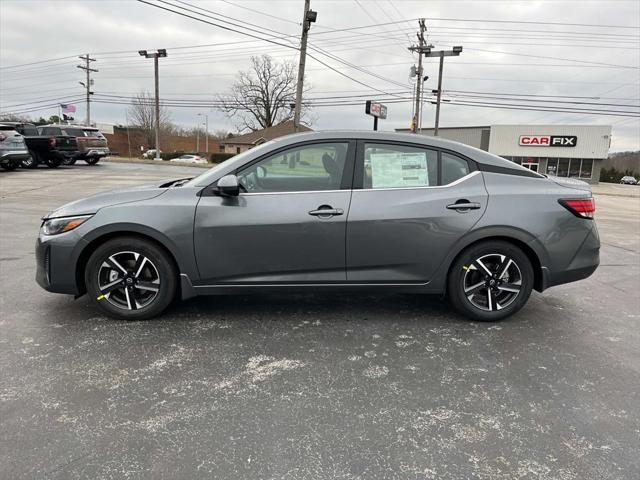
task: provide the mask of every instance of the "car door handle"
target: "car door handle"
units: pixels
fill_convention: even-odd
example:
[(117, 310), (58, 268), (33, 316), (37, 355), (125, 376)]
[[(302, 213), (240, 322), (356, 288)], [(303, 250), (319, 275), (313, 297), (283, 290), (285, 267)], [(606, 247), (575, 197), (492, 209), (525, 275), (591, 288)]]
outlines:
[(446, 206), (447, 209), (455, 210), (461, 212), (469, 210), (481, 209), (481, 205), (479, 203), (473, 202), (459, 202), (461, 203), (457, 203), (451, 204)]
[(343, 209), (335, 208), (328, 206), (322, 206), (315, 210), (309, 211), (309, 215), (321, 217), (327, 217), (343, 215), (344, 212)]

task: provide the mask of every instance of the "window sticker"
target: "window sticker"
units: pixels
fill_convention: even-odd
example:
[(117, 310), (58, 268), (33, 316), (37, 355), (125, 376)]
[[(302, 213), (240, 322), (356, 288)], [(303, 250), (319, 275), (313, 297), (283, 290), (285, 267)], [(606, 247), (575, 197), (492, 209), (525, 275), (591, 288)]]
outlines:
[(426, 152), (412, 153), (393, 152), (395, 153), (372, 153), (370, 157), (372, 188), (397, 188), (404, 187), (429, 186)]

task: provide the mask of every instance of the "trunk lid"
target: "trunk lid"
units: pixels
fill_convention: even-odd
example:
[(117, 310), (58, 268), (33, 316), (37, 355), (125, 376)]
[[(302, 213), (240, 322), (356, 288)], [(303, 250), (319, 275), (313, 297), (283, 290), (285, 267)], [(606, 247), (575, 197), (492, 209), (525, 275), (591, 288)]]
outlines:
[(73, 151), (77, 150), (77, 143), (75, 137), (59, 135), (60, 136), (55, 136), (55, 149), (61, 151)]
[(591, 196), (592, 190), (591, 185), (584, 181), (573, 178), (562, 177), (548, 176), (547, 178), (551, 181), (563, 187), (569, 188), (581, 191), (587, 193)]
[(79, 153), (85, 153), (91, 150), (98, 149), (104, 149), (107, 147), (107, 143), (106, 139), (102, 139), (98, 137), (77, 137), (76, 139)]

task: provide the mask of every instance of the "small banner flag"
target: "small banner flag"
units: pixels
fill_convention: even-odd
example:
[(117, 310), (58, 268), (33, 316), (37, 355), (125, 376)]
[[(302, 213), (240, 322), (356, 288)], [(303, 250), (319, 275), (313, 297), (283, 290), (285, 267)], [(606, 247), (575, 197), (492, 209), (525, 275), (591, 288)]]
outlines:
[(76, 112), (76, 108), (74, 105), (68, 104), (61, 104), (62, 112), (67, 113), (74, 113)]

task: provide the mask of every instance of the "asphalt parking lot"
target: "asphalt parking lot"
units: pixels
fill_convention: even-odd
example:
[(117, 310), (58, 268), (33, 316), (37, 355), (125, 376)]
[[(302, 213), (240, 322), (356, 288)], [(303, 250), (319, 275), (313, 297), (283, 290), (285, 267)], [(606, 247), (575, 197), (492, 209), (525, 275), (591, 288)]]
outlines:
[(638, 479), (640, 461), (640, 187), (604, 186), (597, 187), (597, 220), (602, 238), (601, 267), (587, 280), (535, 294), (518, 315), (497, 324), (472, 323), (451, 312), (439, 299), (402, 295), (266, 295), (199, 298), (174, 306), (160, 320), (126, 323), (101, 316), (87, 301), (48, 293), (36, 286), (33, 248), (41, 216), (61, 204), (103, 190), (202, 172), (188, 167), (104, 163), (94, 166), (0, 173), (0, 300), (0, 479), (24, 478), (417, 479)]

